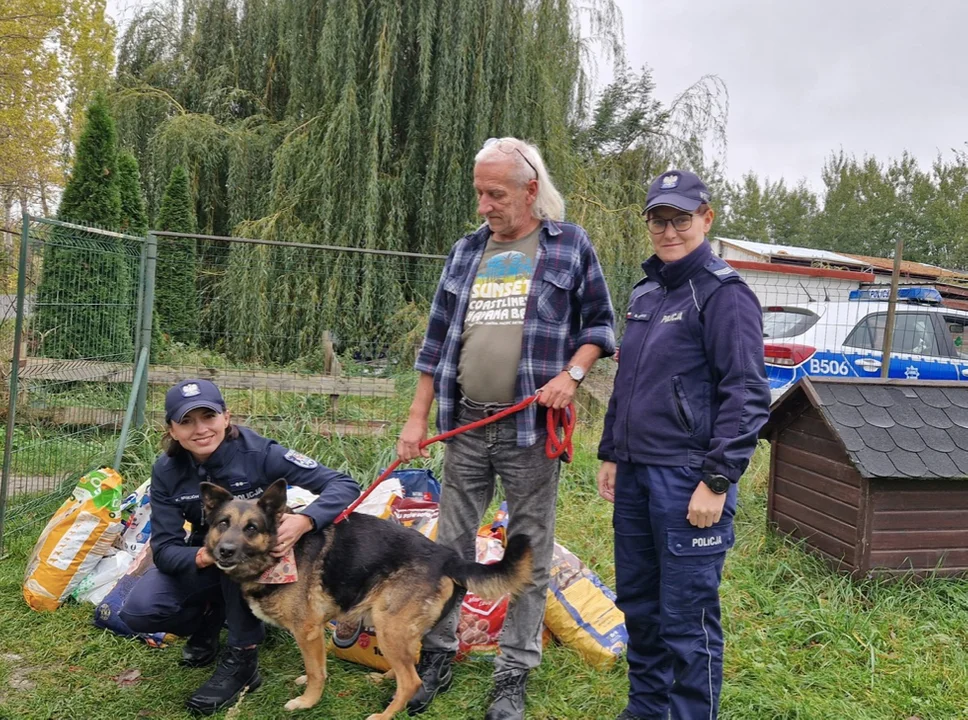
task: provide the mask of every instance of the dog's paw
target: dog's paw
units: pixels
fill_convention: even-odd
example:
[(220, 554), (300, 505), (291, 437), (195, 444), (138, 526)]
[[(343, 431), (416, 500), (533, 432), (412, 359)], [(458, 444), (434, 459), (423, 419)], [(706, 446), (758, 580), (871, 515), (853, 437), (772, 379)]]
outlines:
[(310, 703), (305, 701), (302, 696), (301, 696), (288, 701), (285, 706), (285, 710), (292, 711), (303, 709), (307, 709), (313, 706), (316, 703)]
[(377, 685), (382, 684), (386, 679), (385, 673), (377, 672), (372, 672), (367, 674), (367, 678), (370, 683)]
[(306, 684), (307, 682), (307, 675), (302, 675), (298, 677), (294, 681), (297, 686), (302, 686)]

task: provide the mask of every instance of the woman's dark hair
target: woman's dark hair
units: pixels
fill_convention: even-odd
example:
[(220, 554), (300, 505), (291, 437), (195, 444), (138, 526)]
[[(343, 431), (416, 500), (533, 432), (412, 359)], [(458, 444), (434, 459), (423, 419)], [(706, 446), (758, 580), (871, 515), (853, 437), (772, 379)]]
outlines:
[[(162, 448), (166, 455), (173, 458), (182, 456), (188, 453), (170, 434), (170, 430), (167, 429), (162, 439)], [(239, 431), (237, 427), (230, 422), (226, 429), (225, 438), (227, 440), (231, 439), (233, 440), (239, 437)]]

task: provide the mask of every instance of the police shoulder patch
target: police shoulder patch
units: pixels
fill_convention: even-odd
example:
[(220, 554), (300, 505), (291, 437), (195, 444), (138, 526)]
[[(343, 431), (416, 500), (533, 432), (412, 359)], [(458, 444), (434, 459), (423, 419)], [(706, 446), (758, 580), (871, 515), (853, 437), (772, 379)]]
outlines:
[(285, 455), (285, 459), (298, 466), (308, 469), (316, 468), (318, 465), (317, 461), (293, 450), (289, 450)]
[(725, 282), (735, 280), (742, 280), (741, 276), (736, 271), (736, 270), (719, 257), (714, 257), (705, 265), (705, 269), (721, 282)]

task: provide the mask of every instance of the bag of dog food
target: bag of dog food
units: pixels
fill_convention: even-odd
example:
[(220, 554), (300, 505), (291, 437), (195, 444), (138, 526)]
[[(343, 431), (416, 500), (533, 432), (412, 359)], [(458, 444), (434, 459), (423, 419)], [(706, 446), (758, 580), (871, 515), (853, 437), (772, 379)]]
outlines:
[(56, 609), (91, 571), (101, 558), (109, 552), (122, 530), (121, 515), (122, 477), (111, 468), (102, 468), (83, 476), (68, 499), (60, 507), (47, 524), (37, 541), (28, 561), (23, 584), (23, 596), (32, 609), (40, 611)]
[(132, 493), (122, 501), (122, 513), (126, 515), (120, 542), (121, 548), (132, 556), (137, 556), (150, 539), (151, 525), (150, 480), (147, 480)]
[(71, 594), (71, 598), (77, 602), (90, 602), (95, 605), (99, 604), (125, 573), (134, 560), (133, 556), (128, 552), (121, 550), (111, 555), (101, 558), (92, 572), (83, 579)]
[[(458, 637), (458, 659), (463, 659), (470, 655), (491, 654), (498, 652), (498, 642), (507, 612), (509, 597), (505, 596), (493, 602), (485, 600), (468, 591), (462, 602), (457, 633)], [(504, 530), (502, 526), (486, 525), (480, 528), (476, 540), (477, 562), (487, 564), (498, 562), (504, 557)]]
[[(458, 641), (459, 645), (457, 659), (474, 659), (499, 653), (499, 640), (507, 614), (510, 599), (507, 595), (491, 603), (469, 592), (464, 595), (461, 608), (458, 629)], [(488, 564), (500, 561), (503, 557), (506, 544), (508, 519), (507, 506), (506, 501), (499, 508), (492, 523), (479, 528), (476, 540), (476, 562)], [(545, 626), (542, 633), (542, 645), (546, 647), (552, 638), (551, 634)]]
[(578, 651), (589, 664), (598, 667), (608, 667), (623, 653), (628, 640), (623, 613), (615, 606), (615, 595), (603, 582), (572, 553), (559, 544), (555, 543), (544, 623), (561, 643)]
[[(406, 469), (396, 471), (377, 487), (355, 511), (394, 521), (417, 530), (432, 540), (436, 538), (440, 484), (429, 469)], [(336, 657), (363, 665), (381, 671), (389, 670), (389, 665), (380, 651), (376, 630), (361, 623), (331, 623), (330, 649)]]

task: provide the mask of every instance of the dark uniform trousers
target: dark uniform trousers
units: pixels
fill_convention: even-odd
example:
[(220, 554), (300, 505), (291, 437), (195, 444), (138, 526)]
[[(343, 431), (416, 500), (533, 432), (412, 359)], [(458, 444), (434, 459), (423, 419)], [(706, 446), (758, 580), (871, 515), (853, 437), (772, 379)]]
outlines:
[(261, 642), (266, 634), (263, 623), (253, 615), (242, 596), (240, 587), (214, 566), (202, 569), (195, 569), (178, 576), (166, 574), (152, 566), (138, 581), (125, 601), (118, 615), (136, 633), (167, 632), (186, 638), (210, 623), (220, 626), (225, 622), (228, 627), (228, 645), (234, 647), (247, 647)]
[(624, 614), (629, 637), (627, 652), (630, 683), (628, 711), (646, 720), (712, 720), (717, 717), (722, 678), (723, 636), (720, 618), (719, 587), (726, 551), (734, 542), (733, 525), (737, 489), (735, 484), (729, 489), (721, 522), (705, 530), (690, 525), (687, 519), (688, 504), (703, 474), (697, 469), (618, 462), (613, 517), (615, 548), (617, 604)]

